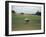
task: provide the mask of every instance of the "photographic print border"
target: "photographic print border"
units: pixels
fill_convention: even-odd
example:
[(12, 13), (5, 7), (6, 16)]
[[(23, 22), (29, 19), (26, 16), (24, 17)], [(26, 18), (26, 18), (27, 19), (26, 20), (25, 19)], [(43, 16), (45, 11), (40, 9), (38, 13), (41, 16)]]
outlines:
[[(45, 3), (41, 3), (35, 2), (28, 2), (16, 1), (5, 1), (5, 36), (13, 36), (24, 35), (29, 35), (40, 34), (45, 34)], [(44, 7), (44, 32), (40, 33), (33, 33), (21, 34), (15, 34), (9, 35), (9, 3), (22, 3), (33, 4), (42, 4)]]

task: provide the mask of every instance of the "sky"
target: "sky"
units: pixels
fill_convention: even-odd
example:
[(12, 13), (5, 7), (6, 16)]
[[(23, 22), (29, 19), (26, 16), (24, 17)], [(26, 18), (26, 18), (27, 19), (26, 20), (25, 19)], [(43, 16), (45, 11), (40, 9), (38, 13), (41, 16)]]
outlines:
[(12, 5), (11, 9), (12, 7), (12, 11), (13, 10), (17, 13), (21, 13), (22, 12), (26, 14), (34, 14), (38, 11), (41, 11), (41, 7), (39, 6), (20, 6)]

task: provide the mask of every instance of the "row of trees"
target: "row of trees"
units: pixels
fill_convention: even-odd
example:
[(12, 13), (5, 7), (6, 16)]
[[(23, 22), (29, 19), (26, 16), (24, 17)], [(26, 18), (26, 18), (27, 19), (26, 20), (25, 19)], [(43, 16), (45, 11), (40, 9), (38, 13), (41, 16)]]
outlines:
[[(41, 12), (38, 11), (34, 14), (32, 15), (36, 15), (41, 16)], [(11, 10), (13, 11), (11, 12), (16, 14), (17, 13), (13, 10)], [(24, 15), (23, 11), (22, 13), (19, 14)]]

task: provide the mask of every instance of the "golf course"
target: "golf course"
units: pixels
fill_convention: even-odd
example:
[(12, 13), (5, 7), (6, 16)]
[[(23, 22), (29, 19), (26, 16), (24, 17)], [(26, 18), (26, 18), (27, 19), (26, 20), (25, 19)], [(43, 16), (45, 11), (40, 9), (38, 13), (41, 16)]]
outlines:
[[(12, 17), (12, 31), (16, 31), (27, 30), (40, 30), (41, 28), (41, 16), (31, 15), (15, 15), (13, 12)], [(29, 18), (31, 20), (27, 23), (25, 23), (24, 19), (26, 18)]]

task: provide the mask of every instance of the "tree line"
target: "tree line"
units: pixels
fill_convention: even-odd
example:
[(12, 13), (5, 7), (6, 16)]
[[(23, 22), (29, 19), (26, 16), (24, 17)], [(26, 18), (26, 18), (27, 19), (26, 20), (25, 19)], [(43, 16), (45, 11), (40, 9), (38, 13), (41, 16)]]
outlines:
[[(39, 11), (38, 11), (34, 14), (32, 15), (36, 15), (41, 16), (41, 12)], [(13, 9), (12, 12), (12, 13), (16, 13)], [(22, 12), (19, 14), (24, 15), (24, 13)]]

